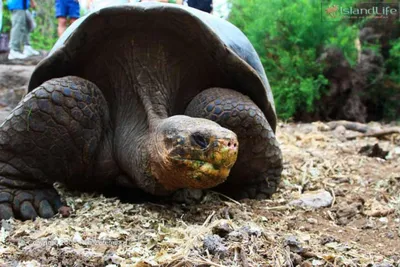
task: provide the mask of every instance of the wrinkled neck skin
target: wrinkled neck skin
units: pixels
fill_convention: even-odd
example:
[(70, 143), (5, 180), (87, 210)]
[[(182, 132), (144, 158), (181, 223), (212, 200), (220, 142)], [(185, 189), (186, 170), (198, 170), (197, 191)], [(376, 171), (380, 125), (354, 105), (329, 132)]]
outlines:
[[(157, 107), (151, 101), (149, 95), (144, 95), (138, 99), (145, 109), (146, 116), (139, 117), (130, 109), (122, 108), (116, 118), (117, 120), (115, 128), (115, 147), (117, 162), (119, 162), (121, 169), (127, 174), (129, 181), (124, 180), (124, 185), (131, 184), (132, 187), (138, 187), (149, 193), (156, 195), (166, 195), (173, 191), (172, 188), (166, 188), (158, 182), (158, 178), (154, 176), (154, 172), (151, 167), (152, 163), (162, 160), (159, 154), (155, 152), (158, 151), (156, 129), (161, 122), (168, 117), (166, 108)], [(138, 120), (131, 120), (134, 116)]]

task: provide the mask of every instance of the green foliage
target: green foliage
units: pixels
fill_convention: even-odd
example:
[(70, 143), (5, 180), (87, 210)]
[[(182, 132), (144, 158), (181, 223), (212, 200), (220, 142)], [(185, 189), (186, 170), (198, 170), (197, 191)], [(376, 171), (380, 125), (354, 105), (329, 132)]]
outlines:
[(385, 62), (385, 66), (386, 72), (383, 78), (378, 82), (372, 84), (368, 94), (370, 101), (376, 108), (382, 112), (381, 116), (388, 120), (400, 120), (399, 116), (400, 108), (400, 42), (400, 38), (391, 42), (392, 47), (389, 51), (389, 58)]
[(339, 47), (349, 61), (354, 64), (357, 57), (357, 51), (354, 44), (357, 34), (357, 28), (342, 21), (322, 21), (321, 17), (323, 13), (319, 2), (310, 0), (273, 0), (269, 1), (261, 0), (231, 0), (232, 8), (229, 20), (243, 31), (252, 43), (259, 54), (263, 65), (270, 81), (275, 99), (278, 116), (283, 119), (287, 119), (293, 116), (297, 111), (313, 111), (314, 104), (325, 92), (328, 81), (322, 74), (324, 66), (317, 61), (324, 47), (333, 46)]
[(11, 27), (11, 12), (8, 10), (6, 1), (2, 3), (3, 5), (3, 23), (1, 31), (5, 33), (10, 31)]
[(387, 69), (390, 70), (389, 77), (390, 80), (397, 84), (400, 84), (400, 39), (398, 39), (391, 42), (392, 47), (389, 52), (390, 58), (386, 61), (386, 65), (385, 63)]
[(37, 25), (36, 29), (32, 32), (31, 36), (31, 40), (32, 46), (37, 49), (50, 50), (58, 38), (57, 33), (57, 20), (55, 17), (55, 0), (39, 0), (41, 1), (36, 1), (37, 3), (36, 11), (37, 15), (35, 19)]

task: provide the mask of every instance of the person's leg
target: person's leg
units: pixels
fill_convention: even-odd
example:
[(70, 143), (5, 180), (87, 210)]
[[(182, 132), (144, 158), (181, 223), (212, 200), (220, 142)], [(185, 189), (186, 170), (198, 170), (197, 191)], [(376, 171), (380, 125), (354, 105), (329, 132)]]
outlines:
[(30, 40), (29, 35), (31, 30), (30, 27), (26, 13), (26, 11), (24, 11), (25, 13), (25, 22), (22, 26), (22, 44), (25, 46), (29, 46), (30, 44)]
[(58, 36), (60, 37), (66, 29), (67, 27), (67, 19), (64, 17), (58, 17)]
[(27, 57), (22, 53), (22, 48), (24, 40), (24, 35), (25, 31), (26, 21), (25, 11), (23, 10), (14, 10), (12, 13), (12, 25), (10, 42), (9, 47), (10, 45), (10, 52), (8, 56), (9, 61), (10, 60), (17, 59), (23, 59)]
[(23, 37), (23, 41), (24, 47), (23, 54), (28, 57), (31, 56), (36, 56), (40, 54), (41, 53), (37, 51), (32, 48), (30, 44), (30, 37), (31, 27), (30, 27), (27, 22), (26, 26), (26, 30)]
[(80, 17), (80, 6), (78, 1), (74, 0), (65, 0), (68, 1), (68, 10), (67, 14), (70, 19), (70, 21), (69, 25), (73, 23), (75, 21)]
[(21, 52), (23, 43), (24, 35), (26, 26), (26, 22), (25, 11), (23, 10), (15, 10), (13, 11), (12, 12), (12, 26), (10, 40), (10, 47), (12, 50)]
[(76, 21), (78, 19), (76, 18), (71, 18), (70, 20), (70, 24), (68, 25), (70, 25)]
[(58, 20), (58, 36), (61, 36), (62, 34), (66, 29), (67, 25), (67, 18), (66, 20), (67, 14), (67, 8), (66, 1), (68, 0), (56, 0), (55, 5), (56, 16)]

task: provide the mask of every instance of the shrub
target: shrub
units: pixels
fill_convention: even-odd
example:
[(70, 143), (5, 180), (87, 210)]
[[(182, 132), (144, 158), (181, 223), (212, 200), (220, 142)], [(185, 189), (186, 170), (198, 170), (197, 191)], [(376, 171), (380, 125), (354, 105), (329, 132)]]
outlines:
[(355, 64), (357, 56), (357, 51), (354, 44), (358, 31), (356, 25), (350, 25), (342, 21), (321, 22), (322, 11), (320, 2), (308, 0), (275, 0), (271, 1), (259, 0), (231, 0), (232, 8), (229, 20), (243, 31), (250, 40), (259, 54), (263, 65), (268, 76), (274, 94), (278, 116), (282, 119), (293, 117), (296, 112), (303, 111), (310, 112), (314, 110), (314, 104), (323, 94), (326, 90), (328, 81), (323, 75), (323, 65), (316, 61), (324, 48), (330, 46), (335, 46), (340, 48), (350, 63)]

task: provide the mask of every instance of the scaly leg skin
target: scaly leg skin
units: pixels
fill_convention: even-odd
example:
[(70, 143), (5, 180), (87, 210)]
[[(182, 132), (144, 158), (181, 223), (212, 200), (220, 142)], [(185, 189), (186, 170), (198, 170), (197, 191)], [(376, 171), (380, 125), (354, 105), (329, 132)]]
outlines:
[(276, 190), (279, 182), (282, 170), (282, 155), (274, 133), (265, 117), (263, 113), (250, 98), (234, 90), (218, 88), (211, 88), (202, 92), (195, 97), (188, 106), (185, 112), (188, 116), (205, 118), (215, 121), (223, 127), (230, 129), (237, 134), (239, 142), (239, 148), (238, 159), (231, 171), (227, 181), (216, 189), (236, 199), (249, 198), (253, 198), (262, 199), (270, 197)]
[(0, 126), (0, 219), (7, 219), (13, 217), (24, 220), (33, 219), (38, 216), (46, 218), (54, 216), (62, 204), (59, 196), (52, 185), (56, 180), (68, 184), (84, 184), (92, 173), (94, 155), (103, 135), (105, 124), (109, 115), (107, 105), (101, 92), (93, 83), (77, 77), (68, 76), (51, 80), (46, 82), (28, 94), (24, 98)]

